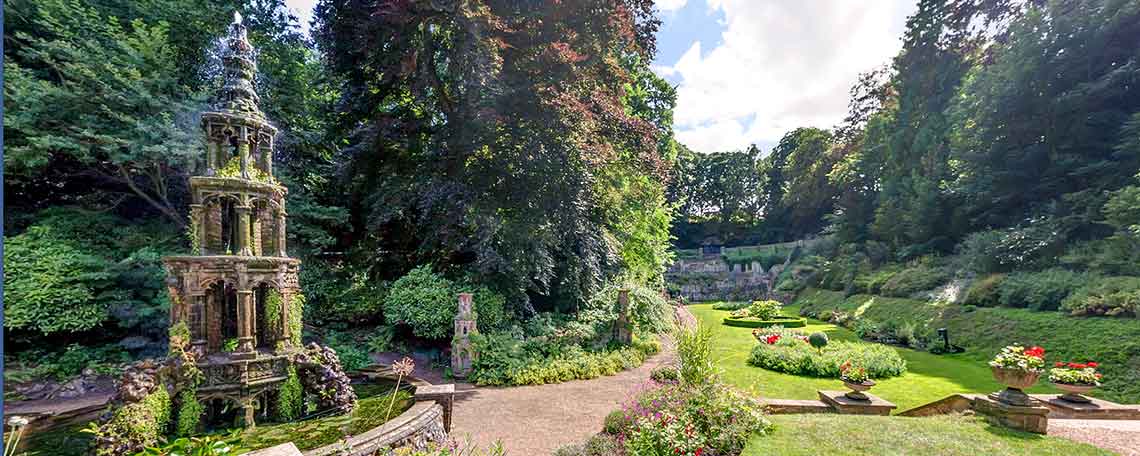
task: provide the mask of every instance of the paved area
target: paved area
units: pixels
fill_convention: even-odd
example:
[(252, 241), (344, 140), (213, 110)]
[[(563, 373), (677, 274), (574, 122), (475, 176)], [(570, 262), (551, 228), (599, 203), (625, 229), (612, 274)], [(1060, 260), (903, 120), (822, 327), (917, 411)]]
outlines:
[[(651, 369), (676, 359), (672, 341), (666, 340), (660, 353), (650, 358), (639, 368), (621, 372), (612, 376), (556, 384), (502, 388), (478, 387), (456, 399), (453, 418), (452, 437), (461, 442), (468, 439), (484, 448), (496, 440), (501, 440), (509, 455), (549, 455), (560, 446), (582, 442), (601, 430), (604, 418), (610, 412), (618, 407), (631, 391), (648, 381)], [(687, 324), (695, 324), (695, 317), (680, 307), (678, 317)]]
[(1048, 434), (1094, 445), (1114, 452), (1124, 456), (1140, 456), (1140, 420), (1088, 420), (1066, 419), (1050, 419), (1048, 425)]

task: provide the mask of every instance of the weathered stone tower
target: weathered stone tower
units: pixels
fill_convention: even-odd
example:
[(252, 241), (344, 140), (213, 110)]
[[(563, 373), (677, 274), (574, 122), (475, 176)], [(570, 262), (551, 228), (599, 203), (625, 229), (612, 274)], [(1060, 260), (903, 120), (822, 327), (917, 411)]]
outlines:
[(289, 350), (300, 343), (300, 309), (294, 302), (299, 295), (298, 272), (300, 261), (286, 256), (286, 217), (284, 200), (287, 190), (273, 178), (273, 142), (276, 131), (258, 107), (259, 98), (252, 85), (256, 69), (254, 53), (239, 15), (235, 15), (223, 49), (224, 84), (217, 95), (211, 111), (202, 113), (202, 130), (206, 141), (205, 162), (189, 180), (191, 196), (189, 233), (193, 254), (164, 258), (171, 304), (171, 326), (183, 321), (189, 327), (192, 345), (204, 378), (197, 391), (208, 412), (225, 409), (225, 401), (244, 411), (246, 423), (251, 425), (256, 413), (264, 413), (269, 398), (286, 378), (290, 361)]
[(470, 374), (472, 367), (472, 362), (475, 355), (473, 346), (470, 340), (470, 335), (478, 333), (475, 320), (476, 316), (472, 310), (473, 298), (472, 293), (460, 293), (458, 300), (458, 312), (455, 318), (455, 332), (452, 343), (451, 364), (453, 377), (463, 378)]

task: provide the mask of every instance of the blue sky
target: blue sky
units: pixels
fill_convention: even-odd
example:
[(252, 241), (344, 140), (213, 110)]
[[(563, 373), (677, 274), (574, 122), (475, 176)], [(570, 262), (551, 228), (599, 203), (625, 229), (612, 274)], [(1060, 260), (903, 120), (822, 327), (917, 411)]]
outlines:
[[(899, 51), (906, 17), (913, 13), (917, 0), (656, 0), (663, 24), (658, 36), (658, 52), (652, 69), (678, 88), (674, 130), (679, 141), (699, 152), (734, 150), (757, 144), (766, 154), (786, 131), (803, 126), (830, 128), (844, 118), (849, 90), (860, 73), (887, 63)], [(307, 27), (315, 0), (286, 0)]]

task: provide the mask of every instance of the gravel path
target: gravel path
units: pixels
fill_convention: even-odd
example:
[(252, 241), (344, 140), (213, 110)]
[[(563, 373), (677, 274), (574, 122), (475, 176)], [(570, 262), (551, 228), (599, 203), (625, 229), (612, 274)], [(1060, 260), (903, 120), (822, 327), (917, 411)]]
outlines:
[(1118, 453), (1123, 456), (1140, 456), (1140, 420), (1089, 420), (1067, 419), (1050, 419), (1048, 425), (1048, 434), (1091, 444)]
[[(631, 390), (648, 381), (652, 369), (675, 359), (673, 344), (667, 339), (663, 344), (662, 352), (650, 358), (640, 367), (611, 376), (555, 384), (501, 388), (479, 387), (456, 398), (452, 419), (453, 427), (451, 436), (462, 443), (466, 438), (484, 448), (496, 440), (501, 440), (509, 455), (549, 455), (560, 446), (581, 442), (601, 430), (604, 418), (609, 412), (617, 408)], [(688, 325), (694, 324), (696, 320), (684, 307), (678, 309), (678, 317)]]

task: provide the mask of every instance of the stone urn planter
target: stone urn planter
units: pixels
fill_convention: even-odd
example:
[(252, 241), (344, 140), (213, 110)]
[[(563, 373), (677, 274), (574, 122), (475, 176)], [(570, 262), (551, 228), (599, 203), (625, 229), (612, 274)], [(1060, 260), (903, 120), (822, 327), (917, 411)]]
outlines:
[(1004, 390), (990, 395), (991, 398), (1006, 404), (1018, 406), (1029, 406), (1031, 402), (1029, 397), (1023, 390), (1035, 384), (1040, 376), (1041, 372), (1037, 370), (1030, 370), (995, 367), (991, 366), (991, 370), (996, 381), (1008, 387)]
[(1052, 385), (1066, 393), (1059, 396), (1060, 399), (1075, 403), (1090, 403), (1091, 399), (1082, 395), (1084, 395), (1096, 388), (1096, 385), (1084, 385), (1066, 384), (1053, 382)]
[(867, 380), (861, 383), (855, 383), (842, 380), (845, 386), (852, 390), (846, 393), (845, 397), (854, 400), (865, 401), (869, 401), (869, 397), (863, 393), (875, 385), (875, 382), (871, 380)]

